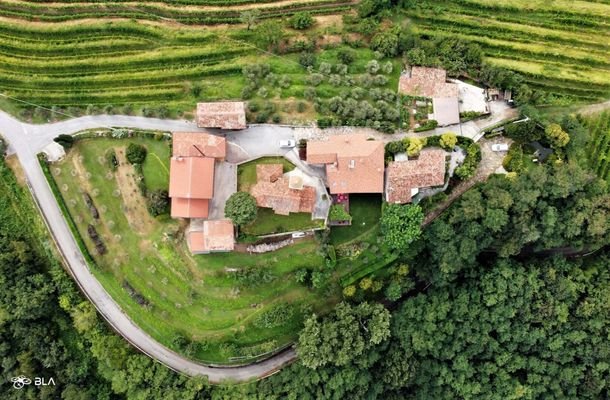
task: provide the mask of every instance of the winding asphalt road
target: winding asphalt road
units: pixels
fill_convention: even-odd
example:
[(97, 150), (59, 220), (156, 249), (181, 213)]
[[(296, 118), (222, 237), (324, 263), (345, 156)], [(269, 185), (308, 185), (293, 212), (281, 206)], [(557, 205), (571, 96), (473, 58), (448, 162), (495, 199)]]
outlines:
[[(17, 155), (23, 168), (31, 190), (72, 275), (82, 290), (109, 324), (130, 343), (144, 353), (175, 371), (189, 375), (206, 375), (211, 383), (218, 383), (224, 380), (239, 382), (262, 378), (273, 373), (296, 358), (294, 349), (289, 349), (261, 362), (237, 367), (220, 367), (206, 366), (185, 358), (162, 345), (133, 323), (115, 302), (89, 270), (48, 184), (37, 160), (37, 154), (59, 134), (71, 134), (87, 129), (109, 127), (122, 127), (170, 131), (186, 130), (191, 131), (202, 131), (193, 122), (124, 116), (89, 116), (50, 124), (36, 125), (23, 123), (0, 111), (0, 133), (9, 143), (9, 152)], [(280, 137), (291, 136), (291, 128), (279, 128), (265, 133)], [(255, 127), (243, 132), (244, 138), (249, 137), (256, 138), (264, 128)]]

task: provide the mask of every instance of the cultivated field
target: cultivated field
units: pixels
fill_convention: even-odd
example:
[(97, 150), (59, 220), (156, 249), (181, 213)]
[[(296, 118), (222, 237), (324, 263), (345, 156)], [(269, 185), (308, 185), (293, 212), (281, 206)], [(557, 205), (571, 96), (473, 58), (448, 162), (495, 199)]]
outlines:
[[(324, 311), (338, 300), (334, 294), (322, 295), (295, 280), (295, 270), (306, 268), (314, 270), (322, 265), (323, 259), (316, 251), (317, 243), (312, 239), (266, 255), (252, 255), (236, 252), (192, 257), (188, 251), (182, 234), (184, 226), (166, 216), (152, 218), (147, 212), (144, 199), (137, 188), (135, 169), (124, 160), (124, 150), (131, 141), (145, 145), (149, 152), (142, 170), (149, 189), (166, 187), (169, 150), (167, 142), (150, 139), (93, 139), (79, 141), (63, 162), (51, 165), (50, 169), (69, 211), (89, 252), (97, 265), (91, 269), (106, 289), (136, 323), (160, 342), (196, 359), (213, 362), (240, 362), (277, 348), (294, 340), (299, 329), (304, 312)], [(98, 254), (88, 232), (89, 224), (94, 227), (108, 250), (104, 255)], [(120, 164), (114, 173), (108, 166), (106, 155), (111, 149), (115, 151)], [(89, 194), (99, 213), (99, 219), (94, 218), (86, 203), (85, 193)]]
[(581, 101), (591, 101), (608, 98), (610, 94), (610, 6), (607, 1), (578, 1), (560, 0), (550, 1), (536, 0), (532, 1), (516, 0), (499, 1), (485, 0), (439, 0), (418, 2), (415, 7), (408, 7), (404, 11), (415, 24), (415, 31), (433, 35), (444, 35), (463, 38), (481, 44), (489, 62), (523, 73), (529, 85), (571, 99)]
[[(350, 8), (351, 0), (268, 1), (258, 2), (246, 0), (216, 1), (199, 1), (179, 0), (160, 2), (97, 1), (60, 1), (52, 2), (12, 0), (0, 2), (0, 91), (10, 96), (43, 106), (60, 108), (71, 114), (103, 112), (167, 117), (188, 116), (197, 100), (239, 98), (243, 82), (240, 72), (243, 65), (261, 61), (260, 52), (252, 43), (252, 31), (219, 24), (237, 24), (243, 9), (257, 8), (261, 10), (259, 21), (278, 16), (286, 17), (305, 9), (315, 15), (338, 13)], [(1, 98), (1, 108), (38, 122), (50, 119), (50, 111)]]
[(587, 153), (593, 169), (601, 178), (608, 180), (610, 177), (610, 111), (606, 111), (600, 114), (582, 117), (582, 121), (589, 130), (590, 136), (589, 147)]

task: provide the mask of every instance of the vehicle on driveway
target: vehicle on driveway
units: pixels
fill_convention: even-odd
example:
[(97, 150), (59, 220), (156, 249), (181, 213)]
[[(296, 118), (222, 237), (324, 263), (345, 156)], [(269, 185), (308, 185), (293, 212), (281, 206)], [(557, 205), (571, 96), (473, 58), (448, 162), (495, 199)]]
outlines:
[(492, 151), (499, 152), (508, 151), (509, 149), (509, 145), (505, 143), (499, 143), (497, 144), (493, 144), (491, 147)]
[(289, 140), (280, 140), (280, 148), (294, 148), (296, 145), (296, 141), (292, 139), (287, 139)]

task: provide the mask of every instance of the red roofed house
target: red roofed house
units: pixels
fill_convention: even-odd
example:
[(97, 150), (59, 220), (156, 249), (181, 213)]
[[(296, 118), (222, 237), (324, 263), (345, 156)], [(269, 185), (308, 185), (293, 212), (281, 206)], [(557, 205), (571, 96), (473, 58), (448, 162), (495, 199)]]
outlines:
[(234, 228), (231, 220), (199, 220), (209, 216), (209, 204), (214, 194), (214, 178), (216, 162), (223, 161), (226, 155), (226, 138), (199, 132), (175, 132), (172, 136), (172, 156), (170, 164), (170, 174), (169, 195), (171, 199), (171, 217), (176, 218), (191, 218), (191, 225), (187, 237), (187, 243), (192, 254), (203, 254), (220, 251), (230, 251), (234, 249)]
[(215, 102), (197, 103), (197, 123), (199, 128), (212, 128), (229, 129), (233, 130), (246, 128), (246, 121), (245, 106), (244, 102), (236, 102), (225, 101), (221, 102)]
[(170, 176), (169, 195), (172, 200), (171, 209), (171, 216), (175, 218), (179, 217), (186, 218), (208, 218), (209, 200), (213, 197), (215, 160), (224, 160), (226, 153), (226, 142), (224, 138), (204, 133), (175, 132), (173, 136), (173, 155), (170, 165)]
[(388, 203), (397, 203), (401, 204), (411, 202), (412, 196), (418, 193), (419, 189), (427, 187), (431, 187), (444, 185), (446, 162), (445, 160), (446, 152), (440, 149), (423, 149), (418, 158), (405, 161), (395, 161), (390, 163), (387, 168), (387, 171), (385, 196)]
[(459, 123), (459, 104), (458, 97), (459, 93), (458, 86), (454, 83), (447, 82), (446, 70), (441, 69), (415, 66), (411, 68), (409, 73), (401, 75), (399, 82), (399, 92), (407, 95), (432, 98), (434, 118), (440, 127)]
[(354, 134), (352, 135), (340, 135), (332, 136), (326, 141), (308, 141), (307, 146), (307, 162), (313, 164), (326, 164), (327, 182), (331, 194), (350, 193), (383, 193), (384, 175), (384, 142), (373, 140), (369, 140), (365, 134)]
[(250, 188), (250, 192), (255, 199), (259, 207), (272, 208), (276, 214), (283, 215), (289, 215), (290, 212), (296, 213), (303, 212), (312, 213), (313, 211), (316, 198), (316, 188), (309, 186), (304, 186), (301, 177), (295, 176), (288, 178), (283, 176), (283, 166), (280, 164), (260, 164), (256, 166), (257, 170), (257, 183)]
[(205, 220), (202, 229), (193, 230), (187, 233), (187, 240), (189, 248), (193, 254), (207, 254), (213, 252), (222, 252), (234, 250), (234, 227), (232, 221), (228, 220)]

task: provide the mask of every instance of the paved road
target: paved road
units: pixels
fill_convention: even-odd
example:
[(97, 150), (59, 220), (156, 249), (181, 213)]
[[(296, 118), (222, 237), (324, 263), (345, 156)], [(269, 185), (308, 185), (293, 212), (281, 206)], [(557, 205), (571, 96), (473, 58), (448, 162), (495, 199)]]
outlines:
[(226, 379), (237, 381), (245, 381), (259, 378), (269, 375), (296, 358), (294, 350), (290, 349), (262, 362), (240, 367), (212, 367), (201, 365), (183, 357), (160, 344), (131, 321), (105, 290), (89, 270), (79, 249), (65, 221), (35, 156), (60, 133), (69, 134), (86, 129), (113, 126), (119, 126), (146, 129), (171, 130), (199, 130), (193, 123), (136, 117), (112, 116), (85, 117), (52, 124), (34, 125), (21, 123), (5, 113), (0, 112), (0, 133), (8, 141), (10, 151), (16, 153), (22, 165), (32, 191), (52, 234), (55, 238), (72, 275), (83, 291), (110, 325), (136, 348), (172, 369), (190, 375), (207, 375), (210, 381), (216, 383)]

